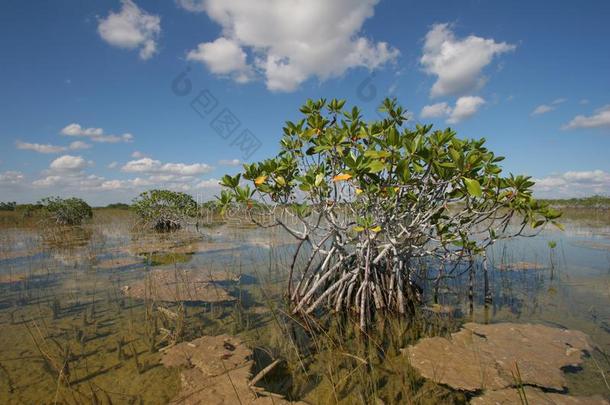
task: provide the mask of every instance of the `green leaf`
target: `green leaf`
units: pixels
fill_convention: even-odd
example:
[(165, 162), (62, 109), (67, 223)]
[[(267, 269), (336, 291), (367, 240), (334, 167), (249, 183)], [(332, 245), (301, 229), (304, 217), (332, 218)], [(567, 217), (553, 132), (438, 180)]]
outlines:
[(314, 184), (317, 187), (319, 187), (324, 179), (324, 175), (323, 173), (319, 173), (318, 175), (317, 173)]
[(371, 173), (376, 173), (381, 171), (385, 169), (385, 164), (379, 160), (373, 160), (375, 161), (371, 161), (368, 165), (368, 167)]
[(396, 172), (402, 182), (408, 182), (410, 178), (409, 163), (407, 159), (403, 159), (398, 162), (396, 169)]
[(544, 220), (540, 220), (536, 221), (531, 225), (534, 229), (539, 227), (543, 225), (546, 221)]
[(467, 190), (470, 195), (476, 197), (480, 197), (482, 196), (482, 192), (481, 187), (479, 183), (476, 179), (471, 179), (464, 177), (463, 179), (466, 185)]
[(392, 155), (389, 151), (381, 150), (380, 151), (374, 150), (369, 150), (365, 151), (364, 156), (374, 158), (386, 158)]

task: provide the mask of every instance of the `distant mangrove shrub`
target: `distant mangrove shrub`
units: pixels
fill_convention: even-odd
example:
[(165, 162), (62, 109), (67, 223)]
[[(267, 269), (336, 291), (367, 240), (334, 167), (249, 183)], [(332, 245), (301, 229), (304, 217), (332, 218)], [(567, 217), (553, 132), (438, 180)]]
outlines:
[(75, 197), (64, 199), (57, 197), (48, 197), (39, 201), (38, 205), (46, 218), (60, 225), (80, 225), (84, 220), (92, 217), (93, 215), (92, 209), (84, 200)]
[(112, 204), (108, 204), (105, 208), (112, 209), (117, 209), (126, 210), (131, 208), (132, 207), (128, 204), (124, 203), (110, 203)]
[(16, 210), (23, 218), (29, 218), (33, 216), (38, 212), (42, 211), (43, 206), (42, 206), (39, 201), (37, 204), (21, 204), (17, 205)]
[(197, 203), (191, 196), (185, 193), (166, 190), (150, 190), (142, 193), (133, 200), (132, 207), (142, 222), (145, 227), (150, 227), (160, 231), (165, 231), (178, 229), (182, 227), (190, 217), (194, 217), (197, 213)]
[[(463, 261), (474, 272), (473, 260), (498, 239), (522, 235), (530, 229), (538, 229), (559, 217), (560, 213), (532, 198), (533, 181), (527, 176), (503, 176), (499, 162), (503, 160), (485, 147), (485, 139), (460, 139), (452, 129), (433, 130), (432, 125), (407, 126), (407, 113), (395, 100), (386, 99), (380, 109), (384, 119), (366, 122), (358, 108), (344, 109), (345, 100), (309, 100), (300, 110), (304, 117), (299, 121), (285, 123), (278, 156), (257, 163), (245, 164), (243, 174), (222, 177), (223, 190), (217, 199), (226, 206), (241, 205), (252, 221), (264, 226), (280, 226), (297, 239), (298, 243), (290, 271), (288, 290), (295, 314), (318, 314), (324, 309), (357, 314), (362, 329), (367, 328), (376, 312), (406, 314), (419, 302), (421, 290), (415, 284), (416, 269), (423, 267), (453, 270)], [(260, 210), (266, 212), (265, 221), (261, 220)], [(307, 255), (303, 260), (297, 260), (300, 254)]]
[(0, 211), (15, 211), (17, 204), (16, 202), (0, 202)]

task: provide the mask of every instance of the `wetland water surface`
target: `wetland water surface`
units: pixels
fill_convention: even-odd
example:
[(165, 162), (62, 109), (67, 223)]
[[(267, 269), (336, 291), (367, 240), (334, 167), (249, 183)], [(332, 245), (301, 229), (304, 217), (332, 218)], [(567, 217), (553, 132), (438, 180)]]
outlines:
[[(482, 280), (477, 276), (473, 314), (469, 311), (467, 275), (448, 277), (435, 285), (436, 272), (432, 269), (419, 269), (417, 281), (423, 289), (425, 304), (410, 321), (382, 320), (368, 342), (360, 337), (347, 318), (335, 316), (315, 324), (291, 318), (285, 310), (284, 293), (293, 244), (289, 236), (277, 231), (232, 224), (166, 234), (134, 233), (129, 211), (96, 210), (93, 221), (81, 227), (53, 229), (17, 222), (0, 228), (0, 403), (21, 404), (66, 403), (199, 403), (181, 396), (181, 372), (185, 367), (165, 367), (161, 359), (169, 347), (205, 336), (228, 335), (238, 338), (253, 353), (250, 374), (255, 374), (279, 358), (282, 363), (257, 384), (263, 398), (285, 398), (312, 403), (368, 403), (377, 400), (387, 403), (466, 403), (481, 393), (456, 391), (420, 377), (400, 350), (424, 337), (450, 334), (464, 322), (491, 323), (505, 322), (532, 323), (582, 331), (588, 335), (593, 349), (579, 367), (565, 368), (566, 386), (560, 391), (571, 395), (609, 397), (610, 393), (610, 215), (604, 211), (573, 212), (564, 219), (565, 233), (551, 228), (533, 238), (517, 239), (497, 244), (489, 254), (492, 302), (485, 306)], [(236, 389), (220, 395), (236, 395)]]

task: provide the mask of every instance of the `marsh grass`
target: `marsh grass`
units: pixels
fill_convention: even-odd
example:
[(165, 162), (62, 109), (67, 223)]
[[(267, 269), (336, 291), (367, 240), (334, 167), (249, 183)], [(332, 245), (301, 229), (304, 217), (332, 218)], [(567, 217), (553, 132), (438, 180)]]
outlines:
[[(222, 230), (219, 244), (228, 239), (253, 247), (189, 255), (158, 253), (162, 260), (155, 260), (155, 252), (142, 253), (142, 264), (117, 268), (99, 269), (95, 265), (98, 258), (117, 254), (129, 241), (152, 236), (134, 234), (129, 222), (130, 212), (123, 210), (95, 210), (93, 222), (84, 226), (85, 231), (63, 231), (46, 240), (66, 239), (58, 243), (45, 242), (42, 230), (0, 233), (4, 239), (24, 250), (35, 250), (42, 244), (43, 254), (1, 263), (8, 282), (0, 283), (0, 403), (152, 403), (167, 402), (179, 393), (179, 370), (159, 366), (160, 352), (176, 343), (205, 335), (227, 333), (238, 336), (254, 349), (254, 376), (274, 362), (278, 363), (255, 384), (269, 392), (313, 403), (462, 404), (470, 398), (420, 377), (400, 350), (426, 336), (446, 336), (459, 329), (472, 294), (473, 310), (468, 317), (477, 321), (535, 319), (546, 309), (556, 307), (557, 323), (583, 329), (597, 341), (607, 342), (599, 328), (605, 313), (601, 307), (596, 319), (585, 320), (582, 312), (571, 314), (560, 311), (582, 297), (564, 285), (567, 262), (565, 248), (561, 241), (553, 251), (554, 280), (550, 284), (548, 270), (529, 272), (494, 271), (494, 264), (521, 261), (526, 253), (512, 245), (490, 252), (489, 282), (494, 299), (486, 303), (479, 262), (474, 266), (475, 284), (470, 292), (466, 268), (440, 274), (421, 262), (415, 271), (429, 301), (407, 318), (390, 317), (378, 318), (368, 334), (363, 336), (351, 314), (301, 317), (292, 316), (285, 293), (293, 245), (287, 244), (285, 234), (233, 227), (215, 228), (211, 236)], [(236, 281), (217, 283), (236, 299), (231, 303), (158, 302), (153, 299), (153, 285), (148, 285), (145, 299), (128, 298), (120, 290), (125, 286), (148, 277), (153, 268), (173, 270), (175, 278), (188, 286), (188, 271), (203, 268), (212, 275), (218, 271), (230, 272)], [(610, 365), (601, 343), (580, 372), (569, 377), (571, 393), (605, 393)], [(176, 244), (182, 243), (181, 233), (161, 236)], [(550, 260), (548, 246), (534, 260)], [(545, 313), (547, 322), (554, 318)]]

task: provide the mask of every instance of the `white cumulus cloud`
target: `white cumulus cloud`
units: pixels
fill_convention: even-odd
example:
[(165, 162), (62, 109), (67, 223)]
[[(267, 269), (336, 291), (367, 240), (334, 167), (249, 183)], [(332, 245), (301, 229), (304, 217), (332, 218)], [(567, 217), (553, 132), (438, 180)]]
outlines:
[(79, 124), (73, 123), (68, 125), (61, 130), (61, 134), (69, 136), (87, 136), (91, 137), (103, 135), (103, 128), (84, 128)]
[(456, 104), (447, 120), (448, 123), (457, 123), (474, 115), (485, 102), (483, 98), (476, 96), (466, 96), (464, 97), (460, 97), (456, 102)]
[(82, 172), (77, 172), (75, 173), (69, 173), (60, 175), (56, 174), (51, 174), (32, 182), (32, 185), (36, 188), (46, 188), (53, 187), (55, 191), (80, 190), (78, 191), (89, 190), (93, 191), (101, 189), (102, 185), (105, 180), (104, 178), (93, 174), (86, 174)]
[(481, 97), (475, 96), (464, 96), (457, 99), (455, 106), (451, 106), (445, 102), (424, 106), (420, 114), (421, 118), (433, 118), (446, 117), (446, 122), (450, 124), (454, 124), (471, 117), (479, 110), (481, 106), (485, 104), (485, 100)]
[(32, 183), (33, 186), (39, 188), (43, 188), (60, 185), (62, 181), (62, 176), (54, 175), (50, 175), (43, 178), (35, 180)]
[(91, 148), (91, 145), (85, 142), (81, 141), (73, 141), (75, 142), (71, 142), (68, 148), (71, 150), (78, 150), (87, 149)]
[(58, 146), (49, 144), (44, 144), (23, 142), (19, 140), (15, 142), (17, 149), (34, 151), (39, 153), (48, 154), (52, 154), (61, 152), (66, 150), (66, 148), (62, 146)]
[(213, 167), (204, 163), (195, 163), (191, 164), (179, 163), (165, 163), (149, 158), (141, 158), (143, 159), (133, 160), (128, 162), (122, 167), (122, 171), (134, 173), (161, 174), (165, 174), (185, 176), (192, 176), (207, 173), (213, 170)]
[(420, 114), (421, 118), (435, 118), (449, 115), (451, 113), (452, 109), (447, 102), (438, 103), (424, 106)]
[(595, 194), (607, 195), (610, 194), (610, 173), (598, 169), (587, 171), (568, 171), (564, 173), (553, 174), (542, 178), (533, 179), (536, 183), (534, 187), (536, 194), (541, 197), (559, 198), (564, 197), (576, 197), (589, 196)]
[(0, 185), (8, 185), (8, 186), (20, 184), (24, 179), (25, 177), (22, 172), (16, 171), (7, 171), (3, 172), (0, 172)]
[(138, 172), (145, 173), (149, 172), (150, 173), (156, 171), (161, 166), (161, 162), (157, 160), (154, 160), (150, 158), (141, 158), (141, 159), (130, 161), (125, 164), (122, 168), (123, 171), (128, 172)]
[(589, 116), (582, 115), (578, 115), (572, 119), (569, 123), (566, 124), (561, 128), (569, 130), (571, 129), (590, 128), (610, 128), (610, 105), (606, 105), (594, 111), (595, 113)]
[(85, 174), (84, 169), (94, 162), (87, 162), (82, 156), (64, 155), (57, 158), (50, 163), (48, 170), (43, 171), (43, 177), (32, 182), (32, 186), (36, 188), (45, 188), (52, 187), (56, 188), (58, 192), (64, 189), (86, 189), (99, 187), (103, 178), (92, 174)]
[(76, 150), (87, 149), (92, 146), (82, 141), (75, 141), (69, 144), (69, 146), (61, 146), (48, 144), (44, 144), (24, 142), (17, 140), (15, 143), (17, 149), (34, 151), (39, 153), (48, 154), (53, 154), (67, 151), (68, 150)]
[(218, 179), (216, 179), (212, 178), (212, 179), (203, 180), (196, 184), (195, 188), (202, 188), (206, 189), (211, 188), (220, 188), (220, 184)]
[(50, 165), (50, 169), (56, 171), (62, 171), (75, 172), (80, 171), (86, 167), (87, 163), (85, 159), (80, 156), (64, 155), (52, 161)]
[(118, 180), (114, 179), (116, 180), (107, 180), (102, 182), (101, 187), (102, 189), (107, 190), (115, 190), (120, 189), (125, 187), (124, 181)]
[(231, 75), (235, 81), (242, 83), (249, 81), (252, 75), (252, 69), (246, 62), (247, 55), (237, 43), (231, 40), (221, 37), (212, 42), (204, 43), (199, 44), (197, 48), (190, 51), (187, 55), (187, 59), (197, 61), (205, 64), (212, 73), (223, 75)]
[[(52, 189), (56, 195), (74, 195), (80, 193), (101, 197), (106, 200), (115, 195), (130, 196), (130, 198), (147, 189), (154, 188), (168, 189), (187, 192), (194, 190), (201, 189), (211, 197), (214, 193), (212, 185), (204, 188), (200, 175), (213, 170), (212, 166), (202, 163), (165, 163), (149, 158), (144, 158), (127, 162), (121, 169), (125, 173), (134, 173), (138, 176), (131, 178), (106, 178), (96, 174), (88, 173), (87, 168), (92, 166), (94, 162), (88, 162), (83, 158), (79, 156), (64, 155), (52, 161), (48, 169), (43, 171), (40, 177), (31, 183), (31, 187), (35, 189)], [(22, 175), (18, 176), (7, 172), (0, 174), (0, 186), (8, 186), (10, 181), (14, 183), (23, 179)], [(118, 162), (113, 162), (108, 165), (109, 168), (115, 168), (119, 166)]]
[(222, 36), (212, 41), (199, 44), (187, 57), (205, 64), (211, 72), (230, 77), (239, 82), (251, 80), (256, 74), (264, 76), (267, 88), (273, 91), (292, 91), (312, 76), (322, 80), (342, 75), (346, 70), (356, 67), (376, 68), (397, 58), (399, 51), (384, 42), (375, 42), (360, 35), (364, 21), (373, 16), (377, 0), (262, 0), (255, 2), (248, 0), (178, 0), (179, 5), (190, 11), (205, 11), (210, 18), (222, 26)]
[(425, 37), (423, 52), (420, 62), (425, 72), (438, 78), (431, 88), (430, 95), (436, 97), (454, 94), (460, 94), (477, 89), (484, 85), (486, 78), (482, 76), (483, 69), (490, 64), (495, 56), (514, 50), (516, 46), (503, 42), (497, 42), (493, 39), (488, 39), (472, 35), (462, 39), (456, 37), (449, 24), (434, 24)]
[(71, 123), (62, 129), (60, 133), (65, 136), (86, 137), (94, 142), (103, 143), (133, 142), (133, 135), (129, 133), (125, 133), (120, 135), (105, 134), (102, 128), (86, 128), (77, 123)]
[(108, 43), (114, 46), (125, 49), (139, 49), (139, 55), (141, 59), (146, 60), (153, 56), (157, 51), (157, 40), (161, 32), (160, 17), (155, 15), (150, 14), (140, 8), (131, 0), (122, 0), (122, 7), (119, 13), (111, 11), (107, 17), (100, 20), (98, 26), (98, 32), (102, 39)]

